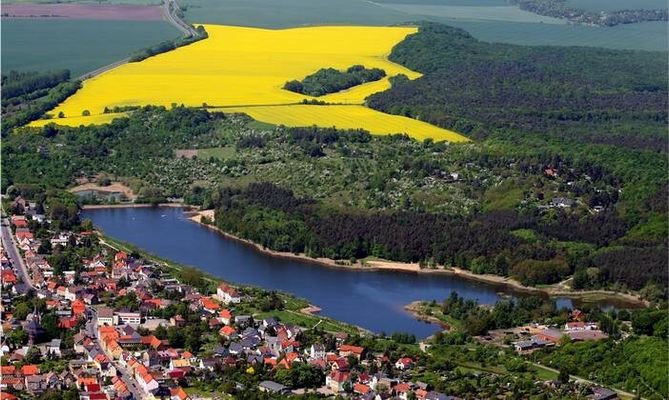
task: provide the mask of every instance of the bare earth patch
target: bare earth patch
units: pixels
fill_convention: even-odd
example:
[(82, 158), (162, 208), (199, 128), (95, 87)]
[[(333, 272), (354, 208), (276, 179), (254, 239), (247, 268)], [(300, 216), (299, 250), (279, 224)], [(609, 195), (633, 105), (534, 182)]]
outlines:
[(83, 4), (10, 4), (2, 6), (2, 17), (30, 18), (58, 18), (81, 19), (114, 20), (158, 21), (163, 19), (163, 12), (161, 6), (153, 5), (105, 5)]
[(198, 150), (196, 149), (183, 149), (179, 150), (175, 150), (175, 153), (176, 157), (180, 158), (184, 158), (191, 159), (198, 156)]
[(69, 190), (70, 192), (75, 193), (92, 191), (104, 193), (111, 193), (115, 192), (122, 193), (126, 196), (129, 201), (134, 201), (137, 196), (130, 188), (120, 183), (113, 183), (107, 186), (102, 186), (95, 183), (87, 183), (75, 187)]

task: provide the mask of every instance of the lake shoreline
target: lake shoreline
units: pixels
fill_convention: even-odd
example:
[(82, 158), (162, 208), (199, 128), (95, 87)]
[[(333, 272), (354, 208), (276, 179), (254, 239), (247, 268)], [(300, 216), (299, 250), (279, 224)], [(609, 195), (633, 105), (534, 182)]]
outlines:
[(185, 211), (197, 209), (195, 207), (181, 203), (160, 203), (156, 205), (152, 204), (144, 203), (121, 203), (117, 204), (87, 204), (82, 206), (81, 210), (111, 209), (120, 208), (156, 208), (160, 207), (179, 208), (183, 208)]
[(633, 307), (647, 307), (649, 303), (635, 295), (627, 293), (621, 293), (602, 290), (574, 291), (551, 287), (542, 288), (526, 286), (511, 278), (487, 274), (475, 274), (470, 271), (455, 267), (437, 269), (421, 268), (418, 263), (407, 263), (378, 260), (345, 264), (340, 261), (324, 257), (314, 258), (302, 253), (298, 254), (276, 251), (266, 248), (259, 244), (224, 231), (216, 226), (200, 222), (203, 216), (214, 222), (214, 210), (205, 210), (203, 211), (186, 211), (187, 218), (191, 221), (218, 233), (226, 238), (248, 246), (261, 253), (274, 257), (304, 262), (329, 268), (343, 269), (362, 272), (375, 271), (384, 271), (423, 274), (427, 275), (431, 274), (455, 276), (463, 279), (507, 289), (512, 292), (545, 295), (549, 297), (562, 297), (584, 301), (602, 299), (615, 299)]

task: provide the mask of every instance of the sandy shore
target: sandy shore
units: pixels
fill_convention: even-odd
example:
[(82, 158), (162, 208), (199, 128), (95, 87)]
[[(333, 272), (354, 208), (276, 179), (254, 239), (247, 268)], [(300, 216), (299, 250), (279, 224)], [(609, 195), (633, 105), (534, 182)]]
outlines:
[[(555, 285), (541, 288), (526, 286), (511, 278), (487, 274), (476, 274), (460, 268), (454, 267), (421, 268), (418, 263), (406, 263), (381, 260), (371, 260), (352, 264), (348, 261), (325, 258), (312, 258), (303, 253), (297, 254), (286, 252), (273, 251), (249, 240), (238, 237), (209, 224), (202, 224), (204, 226), (215, 231), (228, 238), (252, 247), (258, 251), (276, 257), (297, 260), (328, 267), (360, 271), (389, 271), (426, 274), (440, 274), (456, 276), (460, 278), (497, 286), (519, 292), (542, 294), (554, 297), (562, 297), (585, 300), (599, 298), (608, 298), (626, 303), (632, 306), (648, 306), (648, 302), (644, 301), (634, 294), (616, 292), (601, 290), (577, 291), (567, 290), (560, 286)], [(214, 210), (205, 210), (203, 211), (195, 211), (189, 220), (201, 224), (202, 215), (206, 216), (210, 221), (214, 221)]]

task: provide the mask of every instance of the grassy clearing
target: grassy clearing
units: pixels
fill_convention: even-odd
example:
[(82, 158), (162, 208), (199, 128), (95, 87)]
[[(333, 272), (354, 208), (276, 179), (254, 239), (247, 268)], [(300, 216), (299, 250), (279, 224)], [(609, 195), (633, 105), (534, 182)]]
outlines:
[(277, 318), (284, 323), (293, 324), (308, 328), (312, 328), (318, 324), (318, 327), (328, 332), (345, 332), (351, 334), (358, 333), (358, 329), (350, 325), (325, 317), (317, 315), (309, 315), (290, 310), (282, 310), (280, 311), (271, 311), (257, 314), (256, 317), (259, 318), (273, 317)]
[(224, 160), (233, 157), (236, 153), (235, 147), (231, 146), (216, 148), (210, 148), (202, 149), (198, 150), (198, 157), (202, 159), (208, 159), (212, 157), (220, 160)]
[(524, 196), (524, 188), (517, 182), (506, 181), (502, 184), (491, 188), (486, 191), (484, 195), (484, 207), (489, 210), (496, 209), (512, 209), (519, 205)]
[(136, 50), (179, 36), (179, 32), (171, 25), (162, 21), (152, 22), (47, 19), (11, 19), (3, 18), (1, 27), (2, 57), (2, 69), (5, 73), (11, 70), (38, 71), (69, 69), (74, 77), (127, 57)]

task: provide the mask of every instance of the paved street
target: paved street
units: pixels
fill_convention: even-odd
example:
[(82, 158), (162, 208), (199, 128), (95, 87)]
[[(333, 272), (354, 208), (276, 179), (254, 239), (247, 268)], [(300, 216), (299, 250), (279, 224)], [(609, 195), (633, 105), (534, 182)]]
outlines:
[(12, 262), (12, 264), (17, 270), (23, 282), (26, 286), (26, 290), (24, 292), (28, 289), (34, 289), (24, 262), (14, 241), (8, 219), (3, 219), (1, 229), (2, 242), (3, 246), (6, 250), (8, 255)]
[(87, 314), (86, 331), (88, 335), (94, 339), (96, 345), (110, 360), (112, 364), (120, 374), (121, 380), (125, 383), (135, 399), (144, 399), (146, 396), (134, 378), (127, 369), (122, 366), (103, 350), (99, 340), (97, 326), (97, 318), (95, 310), (91, 307), (87, 307)]

